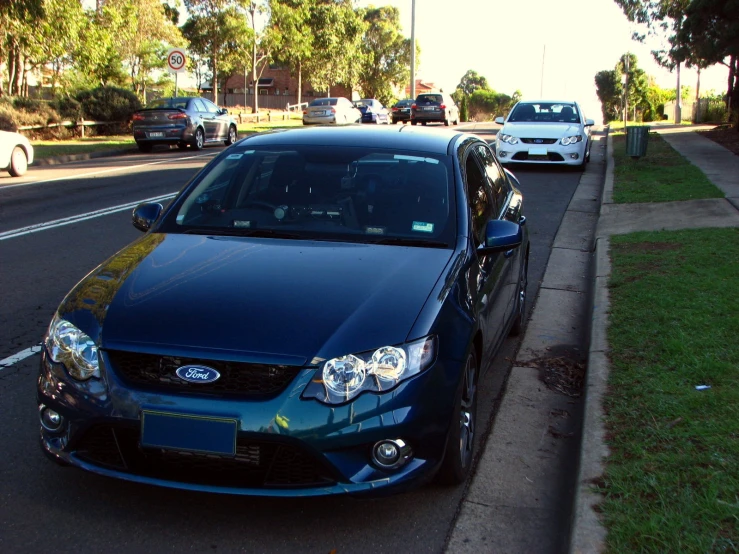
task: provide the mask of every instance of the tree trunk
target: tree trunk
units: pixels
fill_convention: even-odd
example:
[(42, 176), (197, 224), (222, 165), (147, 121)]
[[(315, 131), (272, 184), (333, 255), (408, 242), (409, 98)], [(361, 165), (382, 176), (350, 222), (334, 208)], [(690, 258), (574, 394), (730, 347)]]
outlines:
[(214, 100), (213, 100), (216, 105), (218, 105), (218, 78), (217, 80), (218, 75), (217, 71), (218, 63), (217, 55), (214, 54), (213, 59), (213, 76), (212, 81)]
[[(257, 50), (256, 39), (255, 39), (252, 46), (252, 80), (254, 84), (253, 105), (252, 104), (253, 113), (259, 113), (259, 103), (258, 99), (259, 93), (259, 77), (257, 74)], [(252, 23), (253, 21), (253, 13), (252, 15)]]
[(297, 78), (298, 84), (297, 99), (298, 107), (299, 109), (299, 106), (302, 102), (302, 62), (298, 62), (298, 80)]

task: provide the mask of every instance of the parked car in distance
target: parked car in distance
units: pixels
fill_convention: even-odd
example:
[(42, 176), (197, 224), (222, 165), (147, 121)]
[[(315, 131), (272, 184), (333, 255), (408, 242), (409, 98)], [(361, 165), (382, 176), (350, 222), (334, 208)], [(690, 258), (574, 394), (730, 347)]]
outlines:
[(150, 152), (156, 144), (177, 145), (181, 150), (190, 147), (196, 150), (202, 149), (205, 144), (220, 142), (230, 145), (237, 140), (237, 123), (234, 117), (229, 114), (227, 108), (220, 108), (208, 99), (197, 97), (160, 98), (153, 101), (145, 108), (135, 112), (132, 119), (133, 135), (139, 149), (143, 152)]
[(361, 122), (362, 114), (347, 98), (341, 97), (326, 97), (313, 100), (303, 111), (303, 125), (322, 124), (349, 124)]
[(36, 392), (42, 448), (52, 460), (111, 477), (152, 485), (225, 493), (284, 497), (397, 492), (437, 476), (442, 483), (459, 484), (468, 477), (474, 457), (475, 437), (486, 425), (477, 421), (478, 382), (508, 335), (521, 332), (525, 319), (529, 241), (522, 196), (512, 175), (501, 168), (485, 140), (466, 133), (393, 126), (322, 126), (261, 133), (243, 139), (211, 160), (168, 205), (144, 203), (133, 210), (133, 224), (145, 234), (88, 274), (61, 302), (44, 337)]
[(518, 102), (506, 118), (496, 117), (495, 122), (503, 125), (496, 137), (496, 150), (499, 161), (503, 163), (550, 164), (572, 166), (579, 169), (584, 169), (586, 163), (590, 161), (591, 140), (590, 131), (595, 121), (585, 118), (579, 103), (572, 101), (552, 101), (537, 100)]
[(448, 94), (440, 92), (438, 93), (423, 93), (418, 95), (411, 107), (411, 124), (416, 125), (419, 121), (423, 126), (430, 122), (442, 122), (446, 126), (459, 124), (459, 111), (457, 106), (452, 97)]
[(34, 155), (34, 150), (29, 140), (23, 135), (19, 133), (6, 131), (0, 131), (0, 170), (7, 170), (11, 176), (21, 176), (25, 174), (28, 166), (33, 163)]
[(379, 101), (375, 99), (362, 99), (354, 102), (354, 106), (362, 113), (361, 123), (390, 124), (390, 116), (386, 107)]
[(411, 115), (411, 107), (414, 102), (414, 99), (404, 99), (397, 102), (391, 107), (391, 111), (392, 123), (395, 124), (400, 121), (403, 122), (410, 121)]

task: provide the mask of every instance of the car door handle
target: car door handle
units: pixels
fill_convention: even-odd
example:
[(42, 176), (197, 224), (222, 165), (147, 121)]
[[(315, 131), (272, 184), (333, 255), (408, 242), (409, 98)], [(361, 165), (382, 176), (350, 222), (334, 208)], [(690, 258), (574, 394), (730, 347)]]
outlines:
[(526, 223), (526, 218), (525, 216), (521, 216), (519, 219), (519, 224), (520, 226), (524, 226)]
[(505, 258), (510, 258), (514, 253), (514, 249), (507, 251), (504, 254)]

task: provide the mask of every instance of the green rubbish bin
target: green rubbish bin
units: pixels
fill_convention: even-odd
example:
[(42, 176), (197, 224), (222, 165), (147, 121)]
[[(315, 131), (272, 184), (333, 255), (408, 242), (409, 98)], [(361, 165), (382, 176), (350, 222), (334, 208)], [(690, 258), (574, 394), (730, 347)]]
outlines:
[(648, 139), (650, 128), (649, 126), (632, 126), (626, 128), (626, 151), (627, 155), (635, 159), (646, 155)]

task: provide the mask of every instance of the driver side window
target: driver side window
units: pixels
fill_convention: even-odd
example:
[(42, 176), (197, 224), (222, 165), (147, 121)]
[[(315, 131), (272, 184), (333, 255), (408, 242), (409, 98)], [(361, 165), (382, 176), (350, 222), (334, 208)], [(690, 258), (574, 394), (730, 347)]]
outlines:
[(467, 157), (465, 168), (466, 186), (468, 203), (471, 213), (472, 229), (476, 247), (484, 243), (485, 237), (485, 230), (487, 222), (493, 217), (493, 203), (487, 187), (487, 180), (474, 152), (470, 152)]

